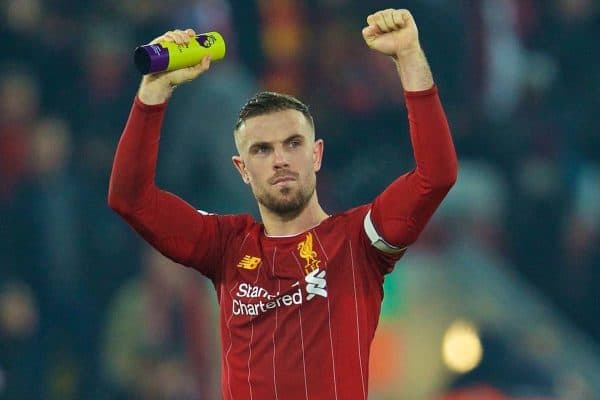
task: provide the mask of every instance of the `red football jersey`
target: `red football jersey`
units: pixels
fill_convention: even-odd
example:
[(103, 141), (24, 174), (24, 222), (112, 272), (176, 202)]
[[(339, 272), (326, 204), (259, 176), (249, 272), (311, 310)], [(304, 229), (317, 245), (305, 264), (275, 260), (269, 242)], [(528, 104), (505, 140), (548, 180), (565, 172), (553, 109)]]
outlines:
[(391, 270), (398, 256), (387, 256), (372, 246), (363, 228), (364, 220), (369, 207), (364, 206), (330, 217), (306, 233), (287, 237), (269, 237), (264, 234), (262, 225), (245, 216), (204, 216), (212, 220), (205, 234), (216, 246), (202, 263), (207, 269), (202, 270), (214, 281), (219, 297), (222, 340), (222, 390), (225, 399), (366, 399), (368, 377), (369, 349), (377, 324), (383, 294), (382, 287), (384, 272)]
[(456, 179), (456, 157), (445, 116), (435, 88), (422, 92), (406, 93), (412, 143), (417, 166), (414, 170), (399, 177), (371, 203), (330, 217), (308, 231), (289, 237), (266, 237), (263, 226), (247, 215), (224, 216), (198, 212), (182, 199), (155, 186), (154, 179), (161, 123), (166, 105), (148, 106), (136, 100), (117, 149), (109, 189), (109, 204), (139, 233), (163, 254), (180, 263), (196, 269), (213, 281), (219, 299), (222, 348), (222, 390), (224, 399), (349, 400), (367, 399), (369, 353), (378, 320), (383, 293), (383, 275), (389, 272), (406, 247), (415, 240)]

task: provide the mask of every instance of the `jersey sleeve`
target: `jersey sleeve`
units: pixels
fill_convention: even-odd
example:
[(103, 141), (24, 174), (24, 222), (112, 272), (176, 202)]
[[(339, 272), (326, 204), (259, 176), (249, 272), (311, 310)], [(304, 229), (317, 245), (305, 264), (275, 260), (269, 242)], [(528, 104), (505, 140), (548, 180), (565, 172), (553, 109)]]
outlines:
[(457, 159), (448, 123), (435, 86), (429, 90), (418, 92), (405, 92), (411, 140), (416, 165), (415, 169), (399, 177), (374, 200), (364, 219), (364, 230), (371, 244), (381, 252), (389, 254), (402, 254), (406, 248), (415, 241), (456, 180), (457, 176)]
[(178, 263), (197, 269), (213, 281), (218, 278), (224, 245), (237, 230), (245, 228), (249, 221), (250, 216), (221, 216), (199, 212), (187, 202), (173, 194), (158, 188), (155, 184), (155, 172), (158, 154), (160, 132), (166, 104), (149, 106), (144, 104), (136, 97), (116, 151), (109, 186), (108, 200), (109, 206), (125, 219), (143, 238), (164, 255)]

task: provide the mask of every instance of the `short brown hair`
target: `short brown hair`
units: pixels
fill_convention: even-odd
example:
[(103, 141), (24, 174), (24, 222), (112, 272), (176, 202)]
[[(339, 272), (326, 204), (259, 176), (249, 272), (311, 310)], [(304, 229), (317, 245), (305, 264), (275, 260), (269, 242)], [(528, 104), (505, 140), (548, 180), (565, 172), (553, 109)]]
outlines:
[(278, 111), (284, 111), (290, 109), (300, 111), (314, 128), (314, 121), (307, 105), (306, 105), (296, 98), (290, 95), (274, 92), (264, 91), (258, 93), (249, 99), (241, 109), (235, 127), (234, 131), (237, 131), (244, 122), (249, 118)]

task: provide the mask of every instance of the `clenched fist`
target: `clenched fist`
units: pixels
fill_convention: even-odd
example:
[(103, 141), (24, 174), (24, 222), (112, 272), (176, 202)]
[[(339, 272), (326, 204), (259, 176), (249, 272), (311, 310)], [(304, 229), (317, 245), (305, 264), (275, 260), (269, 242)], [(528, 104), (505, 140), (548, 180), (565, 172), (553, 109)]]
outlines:
[(363, 28), (362, 33), (364, 40), (369, 47), (382, 53), (396, 58), (400, 57), (415, 50), (420, 50), (417, 27), (411, 13), (405, 9), (386, 9), (367, 16), (367, 27)]

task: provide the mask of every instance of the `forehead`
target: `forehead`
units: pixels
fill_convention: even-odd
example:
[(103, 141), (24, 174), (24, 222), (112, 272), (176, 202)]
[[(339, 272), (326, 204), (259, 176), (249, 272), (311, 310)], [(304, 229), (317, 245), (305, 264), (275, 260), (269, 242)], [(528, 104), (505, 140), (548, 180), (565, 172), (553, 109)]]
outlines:
[(272, 142), (283, 140), (292, 135), (297, 134), (308, 137), (314, 137), (313, 128), (311, 124), (301, 112), (293, 109), (286, 109), (288, 110), (277, 111), (266, 114), (256, 116), (246, 119), (236, 132), (236, 142), (243, 144), (258, 142)]

